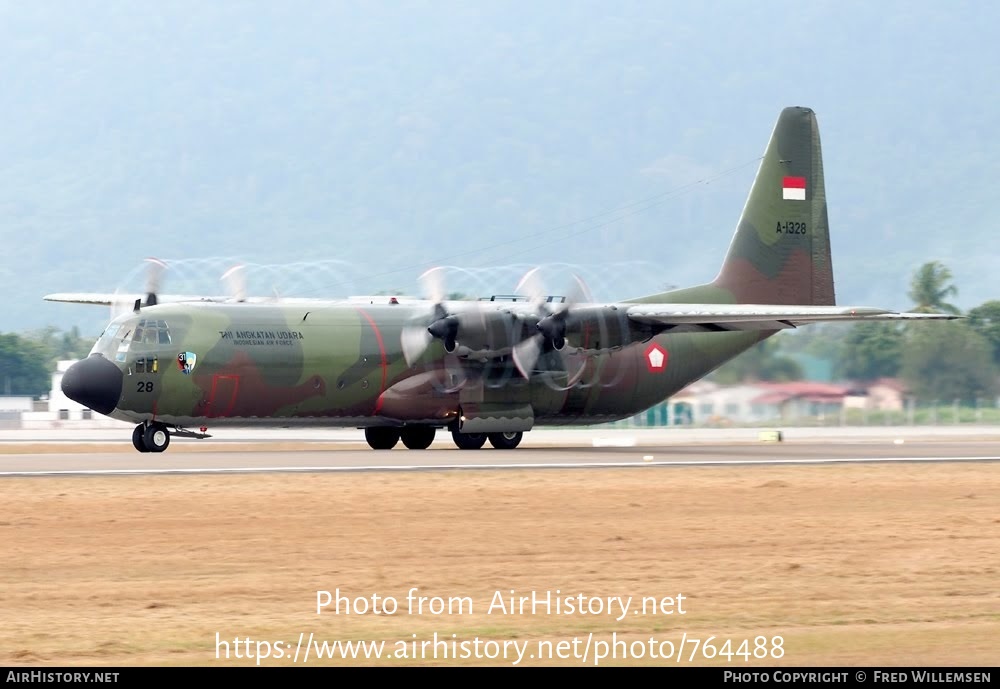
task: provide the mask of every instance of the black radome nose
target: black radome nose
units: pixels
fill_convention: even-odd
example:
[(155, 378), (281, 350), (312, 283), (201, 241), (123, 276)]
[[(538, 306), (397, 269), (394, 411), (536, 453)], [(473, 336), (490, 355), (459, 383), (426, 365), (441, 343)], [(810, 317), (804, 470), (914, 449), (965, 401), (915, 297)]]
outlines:
[(63, 393), (70, 399), (94, 411), (106, 415), (117, 407), (122, 392), (123, 375), (120, 369), (100, 354), (94, 354), (68, 367), (63, 376), (61, 386)]

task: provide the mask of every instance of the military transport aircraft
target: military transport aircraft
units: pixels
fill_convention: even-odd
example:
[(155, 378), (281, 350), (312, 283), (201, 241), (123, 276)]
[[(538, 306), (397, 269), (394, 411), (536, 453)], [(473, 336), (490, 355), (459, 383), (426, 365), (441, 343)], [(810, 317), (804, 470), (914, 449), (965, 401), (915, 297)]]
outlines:
[[(439, 429), (449, 431), (458, 449), (479, 449), (488, 441), (496, 449), (514, 449), (534, 426), (595, 424), (626, 418), (653, 406), (779, 330), (819, 322), (951, 318), (940, 314), (899, 313), (878, 307), (836, 306), (820, 142), (814, 111), (791, 106), (780, 113), (718, 276), (709, 283), (614, 303), (593, 303), (582, 285), (560, 298), (546, 295), (535, 272), (529, 273), (511, 296), (468, 301), (446, 301), (439, 270), (424, 274), (425, 300), (384, 299), (380, 302), (252, 299), (241, 293), (224, 297), (160, 297), (156, 276), (147, 295), (109, 323), (88, 357), (70, 366), (61, 385), (66, 396), (106, 416), (136, 423), (132, 442), (139, 452), (163, 452), (173, 436), (205, 438), (209, 427), (233, 425), (288, 426), (303, 424), (362, 428), (372, 449), (389, 450), (400, 441), (409, 449), (427, 449)], [(46, 300), (114, 304), (115, 295), (59, 294)]]

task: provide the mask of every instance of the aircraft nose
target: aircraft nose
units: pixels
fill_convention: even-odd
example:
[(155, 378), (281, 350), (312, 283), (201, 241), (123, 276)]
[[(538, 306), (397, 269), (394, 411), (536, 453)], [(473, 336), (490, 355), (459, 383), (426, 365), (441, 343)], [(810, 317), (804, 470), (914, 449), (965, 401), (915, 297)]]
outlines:
[(116, 408), (121, 395), (123, 383), (123, 374), (119, 368), (100, 354), (93, 354), (87, 358), (79, 361), (68, 368), (63, 376), (61, 386), (63, 392), (68, 398), (102, 414), (108, 414)]

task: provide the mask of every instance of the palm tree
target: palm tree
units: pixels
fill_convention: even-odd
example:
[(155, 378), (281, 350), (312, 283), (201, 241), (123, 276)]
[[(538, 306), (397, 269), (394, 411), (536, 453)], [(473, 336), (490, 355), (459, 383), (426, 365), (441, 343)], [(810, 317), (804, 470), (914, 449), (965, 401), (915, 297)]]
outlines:
[(944, 313), (959, 314), (961, 310), (954, 305), (945, 301), (948, 297), (957, 295), (958, 291), (955, 285), (951, 283), (952, 277), (950, 270), (938, 261), (931, 261), (921, 266), (913, 276), (909, 296), (916, 305), (912, 310), (916, 312), (927, 313)]

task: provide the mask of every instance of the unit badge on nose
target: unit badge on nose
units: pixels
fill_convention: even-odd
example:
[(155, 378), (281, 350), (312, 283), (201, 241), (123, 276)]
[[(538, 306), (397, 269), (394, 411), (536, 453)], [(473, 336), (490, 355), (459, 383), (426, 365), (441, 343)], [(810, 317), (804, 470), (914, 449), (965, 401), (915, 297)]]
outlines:
[(186, 375), (191, 373), (195, 367), (197, 358), (195, 353), (191, 352), (183, 352), (178, 354), (177, 359), (178, 368), (182, 373)]
[(667, 365), (668, 357), (668, 352), (656, 343), (652, 343), (645, 351), (645, 357), (647, 366), (650, 372), (658, 373), (664, 371)]

